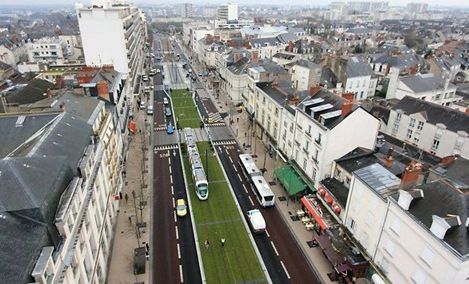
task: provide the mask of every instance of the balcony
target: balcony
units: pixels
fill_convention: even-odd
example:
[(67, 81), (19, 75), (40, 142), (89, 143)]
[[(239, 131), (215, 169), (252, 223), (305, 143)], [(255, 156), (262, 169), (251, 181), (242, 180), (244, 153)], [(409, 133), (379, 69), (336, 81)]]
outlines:
[(322, 146), (321, 141), (322, 143), (322, 140), (317, 138), (315, 139), (314, 140), (315, 144), (319, 145), (317, 146)]
[(311, 137), (312, 136), (310, 132), (305, 130), (304, 132), (306, 136), (307, 135), (309, 137)]
[(303, 147), (302, 149), (304, 153), (305, 152), (308, 156), (309, 153), (309, 150), (308, 149)]

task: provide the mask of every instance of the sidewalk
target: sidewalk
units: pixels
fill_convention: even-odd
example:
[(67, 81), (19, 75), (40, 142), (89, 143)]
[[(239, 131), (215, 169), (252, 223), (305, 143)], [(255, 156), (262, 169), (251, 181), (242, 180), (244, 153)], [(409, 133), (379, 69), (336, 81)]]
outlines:
[[(289, 217), (296, 213), (301, 207), (300, 202), (289, 200), (286, 192), (281, 185), (277, 181), (277, 184), (270, 187), (276, 196), (276, 208), (280, 213), (284, 221), (288, 226), (293, 234), (297, 242), (306, 256), (322, 283), (335, 283), (330, 280), (327, 274), (335, 272), (333, 267), (326, 258), (319, 247), (311, 248), (308, 246), (307, 242), (312, 240), (312, 233), (306, 230), (304, 226), (301, 222), (295, 222)], [(238, 145), (253, 143), (250, 147), (244, 149), (246, 153), (258, 155), (254, 160), (259, 168), (263, 168), (265, 158), (265, 166), (266, 170), (265, 177), (268, 182), (274, 181), (274, 169), (283, 166), (284, 162), (280, 159), (272, 159), (266, 152), (264, 143), (254, 135), (250, 140), (248, 132), (249, 122), (246, 112), (240, 113), (233, 110), (232, 115), (233, 124), (229, 123), (230, 118), (228, 115), (225, 119), (226, 124), (230, 126), (232, 130), (237, 136)], [(220, 112), (225, 112), (230, 113), (230, 104), (229, 99), (225, 94), (221, 93), (218, 99), (211, 97)], [(280, 201), (279, 197), (285, 197), (285, 201)]]
[[(139, 110), (138, 112), (136, 107), (134, 114), (138, 127), (143, 132), (134, 134), (129, 134), (129, 147), (125, 170), (126, 174), (123, 198), (120, 202), (115, 229), (107, 281), (108, 283), (125, 284), (140, 282), (144, 283), (148, 283), (150, 272), (149, 261), (146, 261), (145, 274), (134, 275), (133, 267), (134, 259), (134, 249), (138, 247), (144, 247), (149, 240), (150, 225), (149, 216), (149, 206), (142, 206), (142, 212), (140, 209), (140, 199), (149, 203), (149, 194), (148, 174), (149, 166), (146, 157), (148, 154), (148, 135), (145, 135), (145, 122), (146, 114), (144, 110)], [(137, 237), (136, 222), (142, 222), (146, 223), (146, 227), (140, 229), (140, 236)], [(136, 97), (133, 105), (136, 105)], [(143, 151), (143, 145), (147, 150)], [(132, 192), (136, 193), (134, 198)], [(124, 197), (127, 196), (128, 200)]]

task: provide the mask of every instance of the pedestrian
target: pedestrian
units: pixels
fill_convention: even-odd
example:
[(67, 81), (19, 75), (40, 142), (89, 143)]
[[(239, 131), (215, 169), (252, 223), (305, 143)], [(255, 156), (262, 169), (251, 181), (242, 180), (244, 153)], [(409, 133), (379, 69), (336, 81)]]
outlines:
[(149, 259), (149, 252), (147, 251), (145, 252), (146, 258), (147, 262)]
[(129, 198), (127, 193), (125, 193), (124, 197), (127, 205), (128, 201)]
[(210, 244), (209, 245), (209, 240), (208, 239), (204, 241), (206, 242), (204, 244), (206, 249), (208, 249)]
[(227, 241), (223, 238), (221, 238), (220, 243), (221, 241), (221, 246), (224, 247), (225, 245), (225, 241)]
[(146, 246), (146, 250), (149, 251), (150, 248), (148, 243), (146, 243), (145, 246)]
[(132, 224), (132, 220), (131, 216), (128, 216), (129, 223)]

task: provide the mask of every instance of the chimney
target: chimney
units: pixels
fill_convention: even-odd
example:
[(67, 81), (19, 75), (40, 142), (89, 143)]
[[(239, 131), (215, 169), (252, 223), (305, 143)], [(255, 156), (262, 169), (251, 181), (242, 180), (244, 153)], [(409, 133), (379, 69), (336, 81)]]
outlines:
[(450, 155), (452, 156), (447, 156), (442, 158), (440, 162), (440, 165), (446, 168), (447, 167), (451, 165), (457, 158), (455, 155)]
[(410, 205), (412, 201), (413, 200), (417, 198), (423, 198), (424, 196), (423, 190), (419, 189), (415, 189), (410, 191), (399, 190), (398, 204), (401, 208), (405, 210), (409, 210)]
[(252, 54), (252, 60), (254, 63), (258, 63), (259, 61), (259, 56), (258, 51), (253, 51)]
[(401, 187), (405, 189), (413, 186), (418, 183), (417, 182), (421, 174), (422, 170), (422, 165), (419, 163), (415, 161), (411, 161), (406, 167), (404, 173), (402, 174), (401, 181)]
[(321, 91), (321, 86), (319, 85), (315, 85), (317, 86), (311, 86), (309, 91), (310, 96), (314, 96), (319, 93), (320, 89)]
[(294, 46), (292, 41), (289, 41), (288, 46), (288, 50), (289, 52), (293, 52), (293, 46)]
[(238, 62), (241, 58), (241, 56), (239, 52), (235, 52), (233, 55), (233, 57), (234, 63)]
[(447, 230), (453, 227), (461, 225), (461, 221), (459, 216), (457, 215), (447, 215), (447, 217), (443, 218), (439, 216), (435, 215), (432, 215), (432, 223), (430, 229), (430, 230), (434, 235), (440, 239), (444, 239)]
[(47, 96), (48, 98), (52, 98), (52, 93), (49, 87), (47, 90)]
[(347, 93), (343, 93), (342, 96), (342, 97), (350, 102), (353, 102), (355, 98), (355, 94), (351, 92), (345, 92)]
[(99, 81), (98, 81), (96, 85), (98, 94), (98, 96), (108, 101), (110, 100), (109, 93), (109, 87), (107, 82), (103, 80)]
[(346, 117), (348, 114), (352, 112), (353, 106), (353, 102), (347, 101), (345, 101), (342, 106), (342, 110), (341, 115), (342, 117)]

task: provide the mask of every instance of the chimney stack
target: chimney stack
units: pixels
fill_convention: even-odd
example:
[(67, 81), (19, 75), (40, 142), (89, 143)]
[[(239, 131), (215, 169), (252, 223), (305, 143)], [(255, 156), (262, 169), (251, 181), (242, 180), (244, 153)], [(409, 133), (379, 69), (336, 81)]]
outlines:
[(434, 235), (440, 239), (444, 239), (446, 233), (448, 229), (461, 225), (461, 221), (459, 216), (457, 215), (447, 215), (447, 217), (443, 218), (439, 216), (435, 215), (432, 215), (432, 223), (430, 229), (430, 230)]
[(258, 63), (259, 61), (259, 56), (258, 51), (253, 51), (252, 54), (252, 60), (254, 63)]
[(345, 92), (347, 93), (343, 93), (342, 96), (342, 97), (350, 102), (353, 102), (355, 98), (355, 94), (351, 92)]
[(48, 98), (52, 98), (52, 93), (50, 88), (48, 88), (47, 91), (47, 96)]
[(413, 186), (416, 185), (419, 178), (422, 172), (422, 165), (419, 163), (415, 161), (411, 161), (406, 167), (401, 179), (401, 187), (405, 189)]
[(451, 165), (457, 158), (455, 155), (453, 155), (449, 156), (443, 157), (441, 161), (440, 160), (440, 165), (446, 168), (447, 167)]
[(239, 52), (235, 52), (233, 55), (233, 57), (234, 63), (238, 62), (241, 58), (240, 54)]
[(315, 86), (311, 86), (309, 92), (310, 90), (309, 94), (310, 92), (310, 96), (314, 96), (319, 93), (320, 89), (321, 91), (321, 87), (319, 84)]
[(345, 101), (342, 106), (342, 110), (341, 115), (342, 117), (346, 117), (348, 114), (352, 112), (353, 108), (353, 102), (347, 101)]

